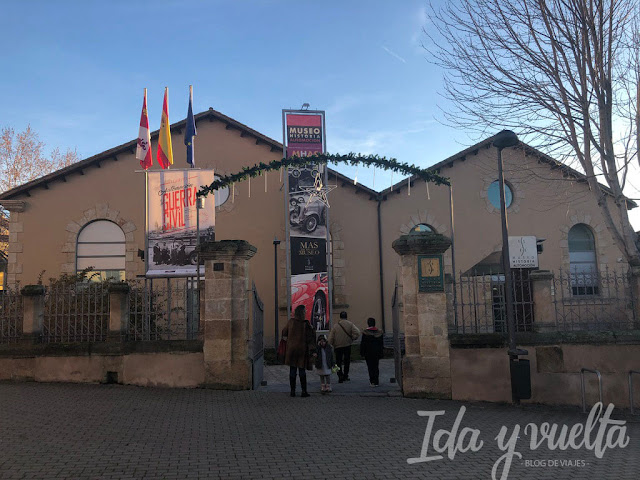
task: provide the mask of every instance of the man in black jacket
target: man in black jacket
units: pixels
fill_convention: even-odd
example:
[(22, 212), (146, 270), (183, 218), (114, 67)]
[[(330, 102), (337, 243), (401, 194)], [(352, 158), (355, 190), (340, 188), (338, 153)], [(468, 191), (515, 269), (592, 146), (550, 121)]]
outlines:
[(376, 388), (379, 384), (379, 359), (383, 357), (383, 332), (375, 327), (375, 318), (367, 318), (368, 328), (363, 331), (360, 347), (360, 355), (365, 358), (367, 364), (371, 386)]

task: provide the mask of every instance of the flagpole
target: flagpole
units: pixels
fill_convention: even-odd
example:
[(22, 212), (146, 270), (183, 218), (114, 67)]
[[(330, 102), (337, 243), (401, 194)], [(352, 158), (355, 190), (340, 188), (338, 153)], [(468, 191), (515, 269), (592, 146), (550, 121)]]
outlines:
[[(190, 103), (188, 104), (192, 105), (193, 101), (193, 87), (191, 84), (189, 87)], [(195, 147), (194, 143), (193, 143), (195, 140), (195, 136), (193, 136), (192, 138), (191, 136), (192, 148), (192, 152), (194, 151)], [(195, 167), (195, 163), (192, 158), (191, 168), (193, 168)]]

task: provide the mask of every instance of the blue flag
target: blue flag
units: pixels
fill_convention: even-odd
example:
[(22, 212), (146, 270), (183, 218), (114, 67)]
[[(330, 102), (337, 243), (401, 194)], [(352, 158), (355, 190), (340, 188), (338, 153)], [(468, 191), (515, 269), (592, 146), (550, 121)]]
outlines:
[(194, 149), (193, 142), (193, 137), (197, 135), (195, 120), (193, 113), (192, 99), (193, 95), (193, 90), (191, 85), (190, 88), (190, 93), (189, 100), (188, 111), (185, 130), (184, 143), (187, 148), (187, 162), (192, 166), (190, 167), (195, 167)]

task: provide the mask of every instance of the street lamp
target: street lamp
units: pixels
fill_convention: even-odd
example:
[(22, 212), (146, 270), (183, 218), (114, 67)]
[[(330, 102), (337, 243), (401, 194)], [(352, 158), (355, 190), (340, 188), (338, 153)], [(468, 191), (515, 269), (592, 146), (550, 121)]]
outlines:
[(278, 264), (277, 257), (278, 259), (277, 250), (278, 246), (281, 242), (276, 236), (273, 241), (274, 249), (274, 340), (275, 350), (277, 351), (278, 347), (279, 321), (278, 316), (279, 312), (278, 303)]
[(515, 332), (515, 324), (513, 302), (513, 292), (508, 237), (508, 222), (505, 198), (505, 186), (503, 168), (502, 149), (515, 146), (519, 143), (517, 135), (513, 131), (507, 130), (503, 130), (495, 136), (493, 144), (498, 150), (498, 166), (502, 231), (502, 261), (505, 278), (505, 299), (507, 327), (509, 340), (509, 349), (508, 351), (510, 366), (512, 393), (512, 399), (514, 403), (518, 402), (520, 397), (517, 394), (514, 382), (515, 377), (517, 381), (518, 376), (514, 376), (514, 370), (520, 371), (516, 364), (518, 361), (518, 356), (529, 354), (526, 350), (516, 349)]

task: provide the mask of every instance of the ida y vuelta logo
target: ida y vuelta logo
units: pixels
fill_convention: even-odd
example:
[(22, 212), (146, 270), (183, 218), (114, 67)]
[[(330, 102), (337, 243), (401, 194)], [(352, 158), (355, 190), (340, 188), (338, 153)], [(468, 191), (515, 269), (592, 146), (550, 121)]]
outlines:
[[(508, 426), (502, 426), (495, 439), (498, 447), (504, 454), (495, 461), (492, 470), (492, 480), (507, 480), (514, 457), (518, 459), (522, 459), (522, 454), (516, 450), (520, 433), (529, 438), (529, 449), (533, 451), (544, 445), (550, 451), (571, 449), (576, 450), (585, 449), (593, 452), (596, 458), (603, 458), (605, 451), (610, 448), (625, 448), (630, 440), (626, 432), (626, 421), (614, 420), (610, 418), (615, 405), (609, 404), (604, 414), (602, 403), (595, 403), (585, 423), (577, 423), (572, 426), (553, 424), (545, 422), (540, 425), (529, 423), (523, 429), (517, 423), (510, 432)], [(480, 439), (481, 430), (467, 427), (460, 428), (467, 407), (461, 406), (451, 430), (439, 429), (432, 435), (436, 417), (444, 415), (446, 411), (417, 411), (419, 416), (428, 418), (420, 456), (406, 460), (410, 464), (442, 460), (445, 452), (449, 460), (453, 460), (457, 453), (476, 452), (482, 449), (484, 442)], [(431, 447), (437, 455), (430, 455)], [(585, 466), (583, 464), (570, 466)]]

